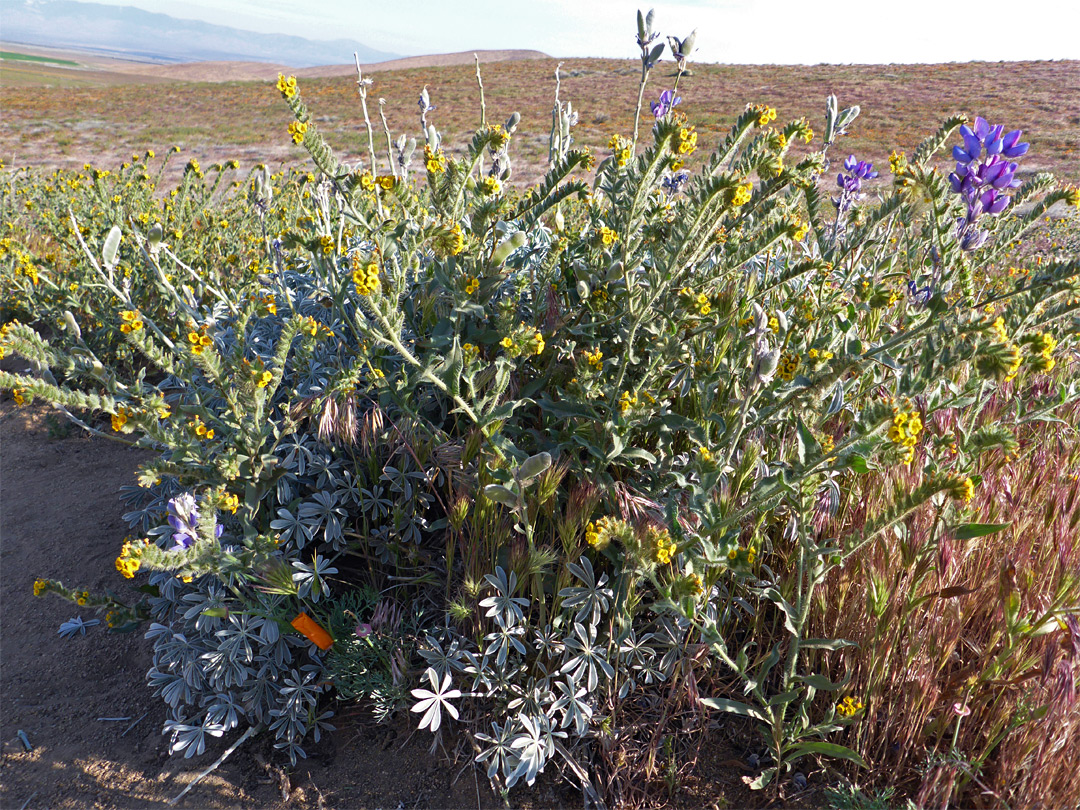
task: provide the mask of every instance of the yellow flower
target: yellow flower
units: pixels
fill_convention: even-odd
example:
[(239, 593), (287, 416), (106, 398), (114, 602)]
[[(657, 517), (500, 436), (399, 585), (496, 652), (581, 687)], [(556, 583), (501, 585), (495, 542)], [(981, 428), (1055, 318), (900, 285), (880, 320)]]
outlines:
[(479, 286), (479, 282), (477, 278), (472, 277), (468, 279), (466, 286), (465, 291), (467, 295), (472, 295), (478, 290)]
[(33, 593), (35, 597), (39, 596), (46, 591), (48, 584), (45, 580), (41, 579), (37, 579), (33, 585)]
[(796, 227), (795, 231), (792, 237), (796, 242), (801, 241), (806, 236), (810, 229), (809, 223), (797, 219), (795, 223)]
[(314, 318), (309, 316), (305, 317), (301, 325), (301, 330), (313, 337), (317, 335), (319, 324)]
[(620, 395), (619, 406), (620, 412), (624, 414), (628, 413), (632, 408), (638, 405), (638, 399), (636, 395), (631, 395), (629, 391), (625, 391)]
[(505, 336), (500, 342), (501, 346), (506, 349), (510, 349), (514, 345), (514, 341), (508, 336)]
[(441, 149), (433, 150), (429, 146), (425, 146), (424, 152), (425, 156), (425, 167), (429, 173), (436, 174), (443, 172), (446, 168), (446, 160)]
[(660, 564), (667, 564), (671, 562), (677, 550), (677, 545), (671, 537), (668, 531), (665, 529), (659, 533), (656, 546), (656, 561)]
[(116, 432), (120, 432), (126, 424), (129, 418), (128, 414), (124, 408), (120, 408), (117, 412), (112, 415), (111, 420), (112, 429)]
[(609, 246), (615, 242), (618, 238), (617, 233), (612, 229), (604, 226), (599, 229), (600, 240), (605, 247)]
[(385, 191), (389, 191), (393, 189), (395, 185), (395, 178), (391, 175), (378, 176), (375, 181), (379, 186), (379, 187)]
[(501, 190), (501, 185), (497, 177), (491, 176), (487, 176), (480, 182), (479, 187), (480, 192), (485, 195), (493, 195), (498, 194)]
[(603, 352), (598, 349), (593, 352), (585, 351), (584, 356), (591, 367), (597, 370), (601, 369), (603, 364)]
[(265, 388), (269, 385), (273, 378), (273, 373), (268, 370), (262, 372), (257, 376), (256, 384), (258, 388)]
[(965, 503), (969, 503), (972, 499), (974, 494), (974, 483), (970, 477), (965, 477), (953, 488), (952, 493), (953, 497)]
[(707, 446), (699, 446), (697, 451), (700, 460), (704, 463), (708, 463), (713, 461), (713, 455)]
[(864, 708), (862, 701), (851, 696), (847, 696), (837, 704), (837, 712), (843, 717), (852, 717)]
[(309, 126), (306, 122), (294, 121), (288, 125), (288, 132), (290, 135), (294, 144), (301, 144), (305, 135), (308, 130)]
[(460, 225), (455, 222), (451, 226), (440, 229), (434, 236), (433, 245), (436, 255), (443, 259), (449, 255), (458, 255), (463, 251), (465, 244), (465, 237)]
[(24, 395), (26, 389), (18, 388), (13, 388), (12, 393), (13, 399), (16, 405), (19, 406), (23, 405), (26, 401)]
[(120, 328), (123, 333), (129, 333), (137, 331), (143, 328), (143, 321), (136, 311), (126, 310), (119, 313), (123, 322)]
[(232, 493), (226, 493), (223, 499), (222, 508), (223, 510), (227, 510), (234, 514), (237, 512), (239, 505), (239, 500), (238, 496)]
[(732, 207), (740, 207), (749, 202), (752, 196), (752, 192), (753, 188), (752, 183), (747, 182), (738, 186), (731, 192), (732, 196), (731, 203)]
[[(297, 92), (297, 82), (295, 76), (289, 76), (287, 79), (283, 74), (279, 74), (277, 82), (277, 88), (284, 98), (291, 98), (295, 96)], [(148, 153), (148, 157), (153, 157), (153, 153)]]
[(784, 352), (779, 360), (777, 371), (778, 376), (785, 382), (791, 381), (798, 370), (800, 365), (800, 359), (798, 356), (788, 352)]

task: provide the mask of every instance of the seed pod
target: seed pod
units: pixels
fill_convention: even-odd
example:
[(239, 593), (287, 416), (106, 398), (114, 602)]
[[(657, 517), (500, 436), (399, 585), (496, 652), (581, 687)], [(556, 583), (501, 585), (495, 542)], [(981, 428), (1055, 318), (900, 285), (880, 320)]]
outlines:
[(69, 310), (65, 310), (63, 314), (66, 327), (76, 338), (81, 340), (81, 330), (73, 315)]
[(508, 118), (504, 128), (508, 134), (513, 134), (521, 120), (521, 116), (519, 112), (515, 111)]
[(493, 253), (491, 262), (493, 266), (499, 266), (505, 263), (512, 253), (526, 244), (526, 234), (522, 231), (517, 231), (500, 243)]
[(102, 258), (106, 267), (111, 269), (116, 266), (118, 255), (119, 246), (122, 239), (122, 233), (119, 227), (114, 225), (110, 230), (106, 237), (102, 250)]

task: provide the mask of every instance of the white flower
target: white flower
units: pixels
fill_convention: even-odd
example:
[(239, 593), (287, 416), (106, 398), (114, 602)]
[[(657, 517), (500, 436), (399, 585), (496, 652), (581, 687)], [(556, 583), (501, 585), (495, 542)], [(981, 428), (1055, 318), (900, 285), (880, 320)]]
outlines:
[(425, 673), (435, 691), (424, 689), (415, 689), (410, 693), (420, 700), (410, 710), (414, 712), (425, 712), (418, 727), (422, 729), (429, 727), (433, 733), (437, 731), (441, 723), (441, 711), (443, 706), (453, 719), (458, 719), (458, 711), (448, 700), (463, 696), (459, 689), (450, 689), (451, 683), (451, 674), (447, 672), (441, 686), (438, 684), (436, 671), (430, 666)]

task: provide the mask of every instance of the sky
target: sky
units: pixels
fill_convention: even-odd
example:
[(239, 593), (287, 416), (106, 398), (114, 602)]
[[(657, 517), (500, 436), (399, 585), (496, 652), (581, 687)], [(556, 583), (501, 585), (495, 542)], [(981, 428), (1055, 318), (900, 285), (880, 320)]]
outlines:
[(350, 38), (380, 50), (409, 55), (506, 48), (539, 50), (556, 57), (636, 57), (635, 11), (656, 8), (656, 28), (663, 34), (683, 38), (696, 28), (698, 49), (692, 58), (703, 62), (813, 64), (1080, 59), (1080, 7), (1071, 0), (1027, 0), (1007, 4), (999, 0), (969, 0), (964, 4), (939, 0), (799, 0), (681, 0), (644, 6), (629, 0), (207, 0), (179, 3), (174, 0), (95, 0), (261, 32), (294, 34), (313, 39)]

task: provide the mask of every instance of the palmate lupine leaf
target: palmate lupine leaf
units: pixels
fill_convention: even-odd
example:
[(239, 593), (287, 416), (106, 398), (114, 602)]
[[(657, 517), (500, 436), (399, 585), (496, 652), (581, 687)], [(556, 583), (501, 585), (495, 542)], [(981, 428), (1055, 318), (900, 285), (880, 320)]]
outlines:
[(449, 702), (462, 696), (460, 690), (452, 688), (452, 677), (448, 671), (440, 685), (434, 669), (429, 667), (424, 673), (431, 685), (431, 690), (425, 689), (417, 689), (411, 690), (411, 694), (420, 700), (411, 708), (411, 712), (424, 712), (418, 729), (429, 728), (433, 733), (439, 730), (442, 720), (442, 709), (446, 710), (447, 714), (455, 720), (459, 717), (458, 710)]

